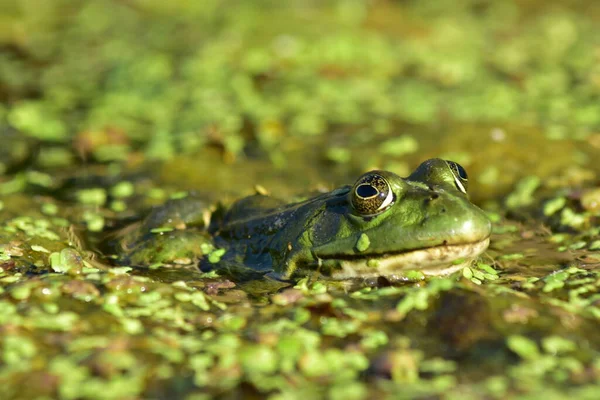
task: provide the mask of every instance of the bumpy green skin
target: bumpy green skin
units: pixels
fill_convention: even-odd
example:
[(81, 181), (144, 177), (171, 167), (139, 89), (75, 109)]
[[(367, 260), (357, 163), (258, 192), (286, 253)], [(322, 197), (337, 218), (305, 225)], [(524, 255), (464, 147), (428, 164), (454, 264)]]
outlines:
[(206, 250), (212, 250), (212, 239), (205, 228), (204, 215), (208, 210), (206, 203), (195, 197), (191, 196), (186, 198), (175, 200), (170, 200), (164, 204), (154, 209), (140, 222), (130, 225), (119, 233), (116, 243), (108, 243), (120, 256), (120, 262), (128, 265), (141, 266), (182, 261), (187, 259), (193, 262), (200, 260), (205, 256)]
[[(479, 242), (489, 238), (492, 224), (482, 210), (470, 203), (466, 195), (457, 186), (453, 172), (445, 161), (440, 159), (432, 159), (422, 163), (406, 180), (388, 171), (374, 171), (386, 179), (394, 195), (394, 202), (388, 209), (374, 216), (361, 216), (352, 206), (353, 187), (345, 186), (303, 202), (287, 205), (279, 204), (272, 197), (257, 195), (245, 198), (235, 203), (223, 219), (211, 227), (216, 245), (227, 249), (226, 255), (243, 259), (244, 264), (256, 270), (268, 272), (280, 278), (286, 279), (298, 273), (317, 269), (326, 276), (340, 266), (340, 260), (376, 257), (447, 245), (459, 245)], [(368, 235), (368, 247), (364, 249), (364, 235), (360, 245), (356, 247), (362, 234)]]
[[(390, 256), (410, 253), (417, 250), (478, 243), (486, 240), (490, 235), (491, 223), (482, 210), (470, 203), (465, 192), (466, 180), (461, 184), (456, 183), (456, 173), (445, 160), (432, 159), (422, 163), (406, 180), (388, 171), (373, 171), (360, 177), (355, 187), (345, 186), (302, 202), (287, 205), (269, 196), (257, 195), (244, 198), (233, 204), (226, 213), (213, 213), (208, 229), (204, 226), (202, 216), (207, 207), (200, 201), (193, 198), (172, 201), (154, 210), (147, 218), (124, 235), (120, 243), (123, 259), (136, 265), (155, 263), (167, 263), (182, 259), (203, 260), (207, 249), (225, 248), (225, 256), (216, 267), (242, 267), (283, 279), (317, 270), (327, 277), (342, 268), (342, 263), (355, 260), (380, 260)], [(385, 187), (381, 181), (386, 182), (393, 199), (384, 210), (361, 214), (353, 200), (359, 191), (354, 189), (363, 182), (377, 182), (379, 190)], [(174, 228), (165, 232), (157, 232), (157, 228)], [(377, 180), (367, 179), (369, 174), (376, 174)], [(372, 198), (365, 209), (370, 210)]]

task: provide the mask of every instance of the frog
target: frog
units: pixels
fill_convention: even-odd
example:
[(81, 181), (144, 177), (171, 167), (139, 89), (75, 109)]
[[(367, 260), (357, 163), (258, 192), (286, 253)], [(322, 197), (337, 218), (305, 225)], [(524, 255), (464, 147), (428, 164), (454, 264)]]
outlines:
[[(237, 264), (274, 279), (287, 280), (316, 275), (329, 279), (336, 280), (403, 276), (407, 271), (418, 271), (425, 276), (447, 275), (457, 271), (483, 253), (490, 244), (491, 222), (486, 213), (469, 200), (467, 171), (455, 161), (433, 158), (422, 162), (406, 179), (386, 170), (372, 170), (361, 175), (354, 183), (289, 204), (265, 193), (259, 193), (240, 199), (229, 206), (211, 210), (191, 197), (172, 201), (154, 210), (137, 228), (130, 230), (120, 248), (128, 250), (125, 259), (139, 263), (153, 257), (153, 262), (172, 259), (182, 252), (180, 259), (195, 260), (204, 268), (219, 270), (224, 266)], [(222, 259), (206, 263), (206, 257), (217, 250), (221, 251)], [(170, 243), (175, 250), (164, 254)], [(162, 228), (156, 229), (166, 224), (172, 227)]]

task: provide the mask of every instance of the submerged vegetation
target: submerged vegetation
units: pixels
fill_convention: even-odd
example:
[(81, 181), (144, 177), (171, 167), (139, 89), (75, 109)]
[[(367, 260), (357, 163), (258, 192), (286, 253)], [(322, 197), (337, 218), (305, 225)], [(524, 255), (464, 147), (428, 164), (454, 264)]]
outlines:
[[(600, 4), (584, 1), (306, 1), (259, 1), (11, 0), (0, 8), (0, 372), (0, 398), (81, 399), (168, 398), (196, 399), (250, 396), (364, 399), (378, 396), (472, 398), (529, 398), (569, 396), (595, 399), (600, 388), (600, 198), (597, 157), (600, 146)], [(181, 243), (172, 265), (157, 260), (114, 260), (110, 236), (148, 215), (153, 206), (194, 194), (207, 205), (195, 215), (196, 226), (203, 226), (210, 212), (254, 190), (295, 201), (308, 192), (328, 190), (372, 168), (389, 169), (403, 176), (431, 156), (453, 159), (469, 169), (471, 199), (484, 208), (494, 225), (490, 249), (472, 265), (451, 276), (424, 280), (422, 274), (409, 275), (404, 283), (343, 283), (306, 279), (289, 283), (199, 270), (195, 256), (217, 264), (224, 253), (209, 243)], [(178, 225), (176, 220), (169, 226), (147, 226), (157, 244)]]

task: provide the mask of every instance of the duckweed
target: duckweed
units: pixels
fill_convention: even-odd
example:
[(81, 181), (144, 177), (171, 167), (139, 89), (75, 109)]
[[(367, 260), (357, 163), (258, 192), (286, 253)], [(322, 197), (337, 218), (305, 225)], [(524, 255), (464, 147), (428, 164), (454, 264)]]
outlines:
[(507, 338), (507, 346), (521, 358), (527, 360), (534, 360), (539, 358), (540, 354), (539, 349), (536, 343), (532, 340), (526, 337), (518, 335), (514, 335)]
[(535, 176), (531, 176), (524, 178), (520, 181), (517, 184), (514, 192), (509, 195), (506, 200), (506, 204), (508, 208), (517, 208), (527, 206), (533, 203), (534, 199), (533, 195), (535, 191), (540, 187), (541, 182), (539, 178)]
[(115, 197), (120, 198), (124, 198), (129, 197), (133, 195), (135, 190), (134, 185), (130, 182), (126, 181), (122, 181), (117, 184), (110, 189), (110, 194)]

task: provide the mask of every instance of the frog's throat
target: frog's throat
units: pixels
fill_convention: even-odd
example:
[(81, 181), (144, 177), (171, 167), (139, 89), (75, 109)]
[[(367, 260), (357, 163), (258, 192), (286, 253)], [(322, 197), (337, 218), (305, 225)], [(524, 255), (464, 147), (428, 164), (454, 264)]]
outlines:
[(457, 271), (465, 266), (465, 262), (455, 263), (460, 260), (469, 261), (486, 250), (491, 240), (487, 238), (479, 242), (459, 245), (445, 245), (376, 257), (370, 257), (366, 259), (340, 260), (340, 268), (331, 271), (331, 278), (337, 280), (398, 275), (407, 270), (417, 270), (428, 276), (446, 275)]

